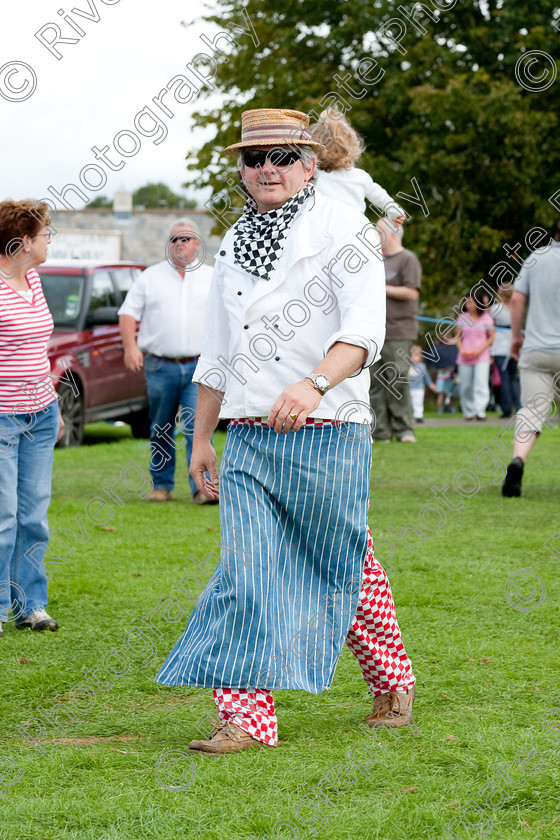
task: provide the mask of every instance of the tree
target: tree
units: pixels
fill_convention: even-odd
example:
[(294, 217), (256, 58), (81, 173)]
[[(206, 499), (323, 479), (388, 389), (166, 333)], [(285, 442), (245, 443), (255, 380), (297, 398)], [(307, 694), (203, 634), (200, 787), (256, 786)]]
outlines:
[[(405, 244), (419, 255), (424, 267), (423, 303), (439, 315), (481, 277), (498, 261), (507, 259), (504, 245), (524, 242), (527, 231), (538, 225), (551, 226), (558, 214), (548, 199), (560, 186), (556, 175), (560, 161), (558, 130), (560, 82), (545, 87), (555, 76), (558, 33), (553, 25), (560, 16), (558, 5), (542, 0), (476, 0), (466, 3), (455, 0), (433, 0), (404, 6), (384, 0), (364, 4), (362, 0), (269, 0), (247, 7), (259, 44), (250, 35), (236, 36), (235, 50), (216, 57), (217, 70), (213, 82), (227, 99), (218, 109), (200, 110), (194, 115), (197, 126), (216, 126), (216, 137), (204, 144), (188, 168), (195, 173), (188, 185), (231, 191), (232, 165), (219, 151), (239, 138), (241, 112), (249, 107), (291, 107), (311, 114), (335, 99), (367, 143), (361, 165), (395, 197), (400, 192), (414, 194), (410, 179), (415, 178), (427, 203), (429, 217), (418, 206), (402, 201), (413, 220), (407, 225)], [(204, 17), (224, 30), (227, 24), (247, 25), (242, 12), (244, 0), (215, 0), (223, 12)], [(528, 51), (540, 51), (535, 66), (522, 57)], [(525, 257), (530, 248), (523, 246), (520, 252)]]
[(187, 208), (196, 208), (196, 201), (186, 198), (175, 193), (165, 184), (160, 183), (149, 183), (133, 192), (133, 206), (142, 206), (146, 208), (168, 208), (172, 209)]
[(105, 196), (99, 196), (96, 198), (87, 204), (86, 203), (86, 208), (92, 208), (90, 209), (101, 208), (112, 208), (112, 201)]

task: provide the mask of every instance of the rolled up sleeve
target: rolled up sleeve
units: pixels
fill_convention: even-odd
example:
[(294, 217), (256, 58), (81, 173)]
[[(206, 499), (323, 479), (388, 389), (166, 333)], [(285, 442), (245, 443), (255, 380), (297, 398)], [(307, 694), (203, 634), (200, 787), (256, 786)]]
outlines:
[(140, 321), (144, 313), (146, 302), (146, 286), (147, 280), (145, 276), (146, 272), (145, 270), (134, 282), (127, 294), (125, 299), (118, 311), (118, 315), (127, 315), (133, 317), (136, 321)]

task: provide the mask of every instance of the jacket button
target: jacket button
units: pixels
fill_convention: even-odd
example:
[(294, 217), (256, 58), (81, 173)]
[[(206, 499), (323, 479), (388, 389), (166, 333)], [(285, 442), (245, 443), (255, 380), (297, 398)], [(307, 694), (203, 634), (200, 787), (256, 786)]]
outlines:
[(237, 292), (238, 295), (242, 295), (242, 292), (240, 291)]
[(277, 361), (281, 360), (280, 359), (280, 357), (276, 356), (275, 359)]
[(248, 329), (249, 327), (249, 325), (244, 325), (244, 329)]
[(223, 257), (224, 256), (226, 256), (226, 252), (225, 250), (221, 250), (219, 253), (219, 255)]

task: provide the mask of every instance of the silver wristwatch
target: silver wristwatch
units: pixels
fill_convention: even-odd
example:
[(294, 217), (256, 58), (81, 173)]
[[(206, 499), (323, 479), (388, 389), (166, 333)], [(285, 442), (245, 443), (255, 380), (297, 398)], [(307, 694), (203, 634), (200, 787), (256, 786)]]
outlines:
[(306, 376), (305, 378), (311, 381), (315, 389), (323, 396), (330, 389), (330, 385), (327, 377), (321, 374), (313, 374), (313, 373)]

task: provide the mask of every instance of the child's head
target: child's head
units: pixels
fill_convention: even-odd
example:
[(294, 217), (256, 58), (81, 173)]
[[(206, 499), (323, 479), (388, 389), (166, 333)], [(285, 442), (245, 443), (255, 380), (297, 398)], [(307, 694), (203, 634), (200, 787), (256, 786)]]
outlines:
[(327, 172), (344, 169), (350, 169), (361, 156), (364, 149), (364, 144), (361, 138), (340, 113), (338, 120), (333, 117), (335, 113), (329, 109), (321, 113), (316, 129), (317, 133), (321, 132), (321, 138), (326, 147), (318, 153), (319, 168)]
[(421, 361), (422, 355), (422, 351), (420, 346), (416, 345), (414, 345), (411, 349), (411, 360), (416, 363), (417, 362)]
[[(470, 317), (477, 317), (483, 314), (487, 311), (486, 301), (480, 302), (477, 296), (476, 287), (464, 298), (464, 301), (462, 311), (467, 313)], [(489, 299), (489, 294), (485, 296)]]

